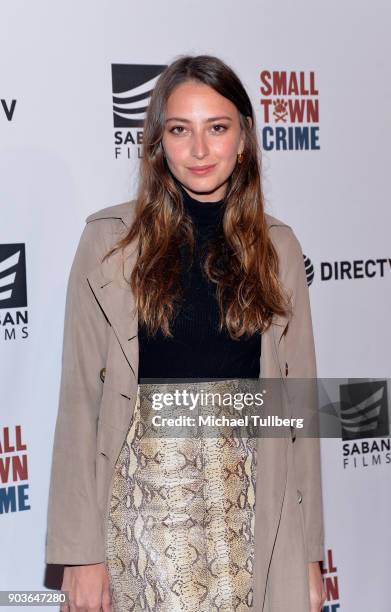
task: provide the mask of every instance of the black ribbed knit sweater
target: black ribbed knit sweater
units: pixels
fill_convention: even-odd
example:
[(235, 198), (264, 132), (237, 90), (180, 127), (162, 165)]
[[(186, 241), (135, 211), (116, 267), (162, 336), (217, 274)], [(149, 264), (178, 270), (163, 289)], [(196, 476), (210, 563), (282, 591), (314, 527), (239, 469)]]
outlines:
[(169, 325), (174, 338), (165, 338), (160, 331), (152, 338), (147, 336), (144, 326), (139, 323), (139, 383), (148, 378), (181, 378), (201, 380), (244, 378), (258, 378), (260, 370), (261, 334), (257, 333), (249, 337), (244, 336), (237, 340), (231, 339), (226, 329), (218, 331), (219, 315), (218, 303), (215, 294), (215, 285), (210, 282), (202, 272), (200, 260), (202, 248), (206, 246), (207, 239), (213, 236), (222, 220), (225, 204), (224, 200), (212, 202), (202, 202), (192, 197), (181, 187), (182, 196), (186, 213), (190, 216), (194, 224), (196, 245), (190, 271), (185, 269), (182, 276), (182, 285), (185, 289), (183, 305)]

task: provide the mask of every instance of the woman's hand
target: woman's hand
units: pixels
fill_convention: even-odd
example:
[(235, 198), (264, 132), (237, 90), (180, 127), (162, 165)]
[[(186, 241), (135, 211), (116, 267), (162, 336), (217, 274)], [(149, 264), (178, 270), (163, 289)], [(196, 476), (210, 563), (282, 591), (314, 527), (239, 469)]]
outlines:
[(309, 579), (310, 599), (310, 612), (321, 612), (324, 604), (326, 600), (326, 593), (324, 588), (322, 576), (319, 562), (308, 562)]
[(112, 612), (111, 601), (111, 597), (109, 587), (109, 579), (106, 567), (104, 563), (76, 566), (65, 566), (63, 580), (61, 589), (68, 592), (68, 597), (69, 603), (65, 604), (60, 607), (61, 612), (102, 612)]

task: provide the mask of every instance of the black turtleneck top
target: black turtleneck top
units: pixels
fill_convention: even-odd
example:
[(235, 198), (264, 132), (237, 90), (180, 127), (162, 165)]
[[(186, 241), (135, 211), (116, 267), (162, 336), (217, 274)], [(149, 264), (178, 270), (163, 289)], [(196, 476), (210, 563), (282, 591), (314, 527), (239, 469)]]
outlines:
[(165, 338), (160, 329), (154, 338), (148, 337), (144, 325), (139, 324), (139, 366), (138, 383), (147, 378), (177, 378), (202, 380), (244, 378), (258, 378), (260, 371), (261, 334), (257, 333), (251, 336), (243, 336), (237, 340), (232, 339), (225, 328), (219, 333), (219, 310), (215, 292), (215, 285), (208, 280), (201, 267), (201, 256), (207, 246), (207, 242), (221, 226), (225, 204), (224, 199), (213, 202), (202, 202), (190, 196), (184, 188), (180, 187), (185, 211), (193, 221), (195, 233), (195, 250), (190, 270), (184, 270), (182, 276), (182, 285), (184, 289), (183, 305), (169, 324), (174, 338)]

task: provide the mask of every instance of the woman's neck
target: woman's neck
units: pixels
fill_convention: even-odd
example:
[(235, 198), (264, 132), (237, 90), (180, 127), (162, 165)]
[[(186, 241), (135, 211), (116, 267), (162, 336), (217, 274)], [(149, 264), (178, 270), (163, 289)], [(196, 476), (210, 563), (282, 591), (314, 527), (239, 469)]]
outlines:
[(200, 201), (191, 195), (181, 186), (180, 187), (183, 202), (185, 210), (196, 223), (205, 224), (213, 223), (214, 224), (221, 220), (225, 205), (225, 199), (221, 199), (211, 202)]

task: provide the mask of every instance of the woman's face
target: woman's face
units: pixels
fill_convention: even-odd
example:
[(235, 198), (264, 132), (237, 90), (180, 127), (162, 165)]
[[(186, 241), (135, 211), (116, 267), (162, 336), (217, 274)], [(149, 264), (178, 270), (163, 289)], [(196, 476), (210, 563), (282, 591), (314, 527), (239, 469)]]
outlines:
[(244, 149), (244, 132), (240, 126), (238, 110), (233, 103), (209, 86), (198, 82), (188, 81), (177, 86), (169, 97), (166, 106), (166, 118), (162, 142), (168, 166), (173, 174), (191, 196), (201, 201), (215, 201), (223, 198), (227, 188), (227, 182), (237, 162), (237, 155)]

